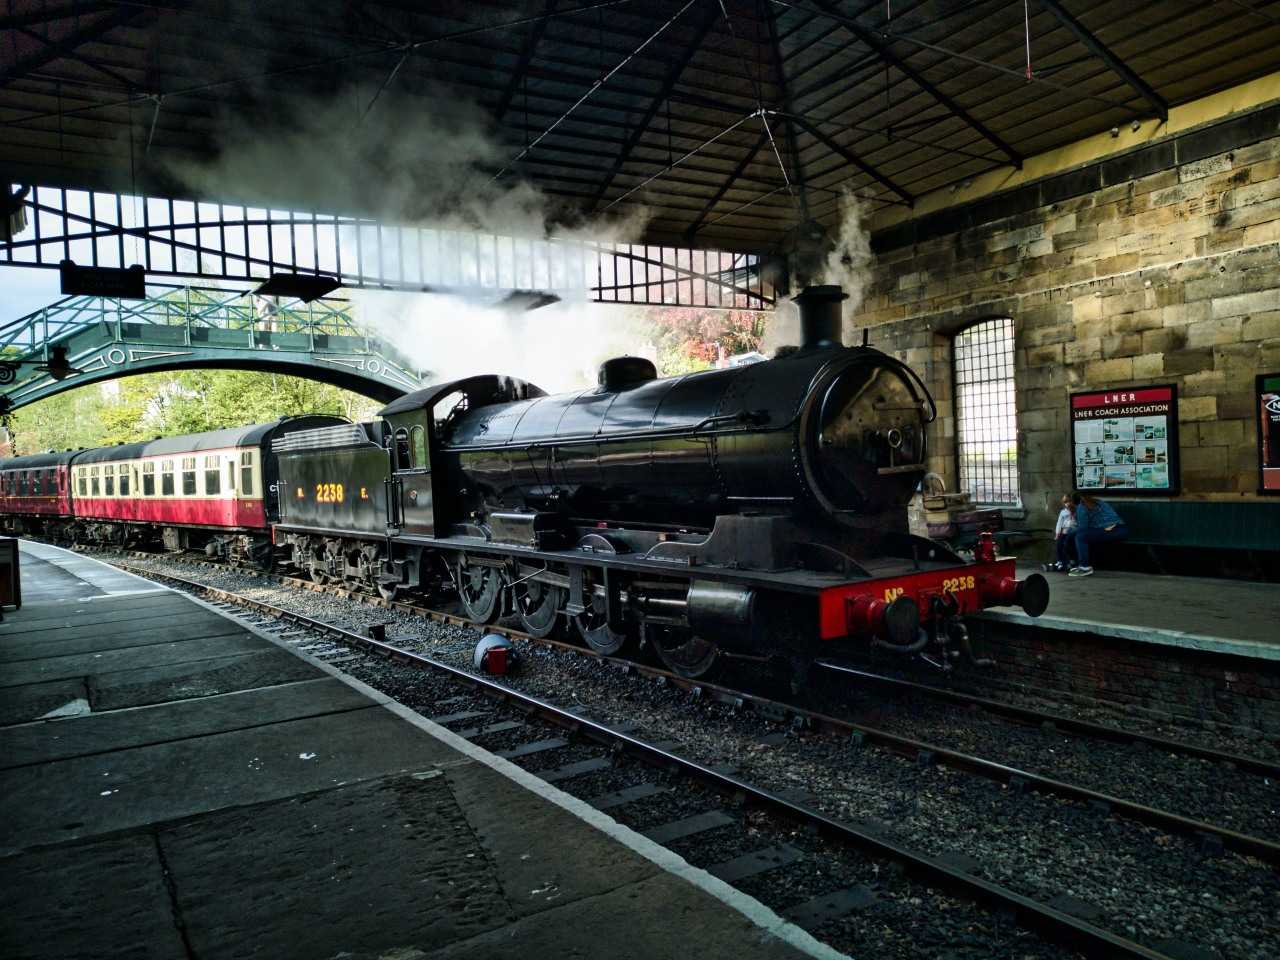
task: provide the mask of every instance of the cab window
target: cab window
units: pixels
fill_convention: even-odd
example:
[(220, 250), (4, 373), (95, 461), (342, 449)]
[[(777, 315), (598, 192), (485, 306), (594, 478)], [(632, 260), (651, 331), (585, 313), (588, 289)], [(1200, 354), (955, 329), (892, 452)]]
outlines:
[(412, 444), (413, 467), (424, 470), (428, 465), (425, 431), (423, 426), (419, 425), (413, 427), (411, 432)]
[(396, 470), (408, 470), (411, 466), (411, 449), (408, 431), (402, 428), (394, 434), (394, 452)]

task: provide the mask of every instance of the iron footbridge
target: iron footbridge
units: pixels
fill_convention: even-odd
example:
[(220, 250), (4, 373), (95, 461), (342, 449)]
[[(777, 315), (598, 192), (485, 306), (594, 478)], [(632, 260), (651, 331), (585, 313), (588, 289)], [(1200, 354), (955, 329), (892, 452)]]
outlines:
[(219, 288), (148, 284), (146, 300), (123, 300), (86, 296), (69, 296), (0, 328), (0, 414), (77, 387), (140, 373), (189, 368), (255, 369), (315, 379), (385, 402), (424, 386), (426, 376), (393, 346), (357, 324), (347, 300), (282, 301)]

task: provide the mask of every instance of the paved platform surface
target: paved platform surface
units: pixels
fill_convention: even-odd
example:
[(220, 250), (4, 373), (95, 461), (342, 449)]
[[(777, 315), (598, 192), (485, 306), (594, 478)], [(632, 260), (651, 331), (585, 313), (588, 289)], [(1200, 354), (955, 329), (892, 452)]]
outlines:
[(832, 955), (755, 903), (698, 878), (700, 871), (669, 862), (601, 813), (576, 815), (571, 800), (494, 761), (371, 692), (346, 682), (196, 601), (82, 556), (25, 542), (21, 550), (25, 606), (0, 623), (0, 873), (0, 956), (30, 958), (330, 958), (399, 960), (481, 958), (663, 958), (713, 955), (745, 960)]
[[(990, 610), (980, 615), (987, 619), (1057, 629), (1271, 660), (1280, 660), (1280, 584), (1098, 570), (1091, 577), (1071, 578), (1064, 574), (1046, 573), (1050, 586), (1050, 606), (1038, 620), (1013, 609)], [(1038, 566), (1019, 567), (1019, 577), (1039, 570)]]

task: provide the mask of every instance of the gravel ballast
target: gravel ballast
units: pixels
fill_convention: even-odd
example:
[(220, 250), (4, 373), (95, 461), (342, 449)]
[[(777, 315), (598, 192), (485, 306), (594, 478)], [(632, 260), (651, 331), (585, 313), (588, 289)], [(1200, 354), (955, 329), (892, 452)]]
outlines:
[[(565, 651), (521, 643), (522, 670), (506, 681), (527, 694), (582, 710), (601, 723), (637, 725), (638, 738), (677, 741), (676, 752), (704, 764), (726, 766), (766, 789), (811, 797), (810, 804), (839, 819), (869, 825), (904, 845), (935, 855), (961, 858), (973, 873), (1029, 896), (1089, 913), (1100, 926), (1159, 948), (1173, 941), (1214, 950), (1214, 956), (1241, 960), (1274, 956), (1280, 937), (1280, 878), (1266, 865), (1116, 818), (1082, 804), (1026, 793), (940, 767), (925, 767), (875, 748), (856, 748), (831, 736), (790, 731), (749, 712), (736, 714), (723, 705), (693, 702), (684, 692)], [(1144, 749), (1079, 740), (1051, 730), (1019, 728), (960, 707), (912, 702), (909, 708), (880, 710), (882, 725), (912, 736), (1272, 839), (1277, 835), (1278, 784), (1214, 764)], [(1036, 956), (1043, 947), (969, 904), (922, 900), (918, 883), (904, 899), (867, 883), (867, 866), (857, 875), (876, 895), (872, 906), (822, 928), (831, 945), (865, 956)], [(194, 566), (169, 560), (128, 558), (129, 564), (189, 578), (353, 629), (387, 623), (387, 641), (469, 670), (478, 631), (319, 593), (304, 592), (252, 574)], [(438, 701), (459, 696), (457, 688), (438, 677), (371, 657), (356, 657), (340, 667), (428, 716), (439, 715)], [(670, 791), (609, 813), (645, 830), (655, 818), (677, 819), (690, 784), (675, 784)], [(798, 903), (811, 888), (813, 862), (846, 860), (825, 848), (768, 875)], [(609, 770), (557, 784), (588, 798), (636, 783), (633, 771)], [(526, 769), (552, 769), (593, 755), (589, 748), (574, 745), (517, 759)], [(549, 735), (530, 728), (475, 738), (488, 749), (502, 750)], [(508, 720), (491, 702), (451, 702), (447, 712), (484, 709), (494, 716), (465, 726)], [(702, 866), (707, 835), (672, 843)], [(959, 938), (942, 952), (942, 931)], [(702, 811), (718, 802), (700, 797)]]

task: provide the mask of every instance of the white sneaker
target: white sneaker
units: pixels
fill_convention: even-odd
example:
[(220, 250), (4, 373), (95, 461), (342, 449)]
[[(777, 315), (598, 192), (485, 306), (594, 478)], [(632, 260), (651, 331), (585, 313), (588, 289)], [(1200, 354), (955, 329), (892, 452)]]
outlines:
[(1087, 567), (1082, 566), (1072, 569), (1068, 574), (1069, 577), (1085, 577), (1093, 574), (1094, 570), (1091, 566)]

